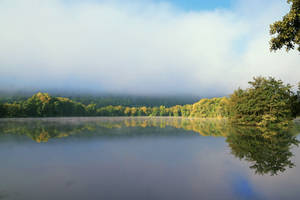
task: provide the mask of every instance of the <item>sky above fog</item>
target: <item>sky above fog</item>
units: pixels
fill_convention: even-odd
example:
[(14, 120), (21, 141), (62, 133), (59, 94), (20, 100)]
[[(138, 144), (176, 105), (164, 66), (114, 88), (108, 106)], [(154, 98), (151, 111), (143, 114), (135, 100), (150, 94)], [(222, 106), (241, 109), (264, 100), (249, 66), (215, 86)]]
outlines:
[(193, 94), (202, 96), (223, 95), (229, 94), (240, 85), (244, 89), (253, 76), (272, 76), (294, 85), (300, 80), (300, 57), (297, 51), (287, 52), (283, 50), (275, 52), (269, 52), (269, 25), (283, 16), (290, 9), (285, 0), (215, 0), (211, 1), (203, 0), (165, 0), (52, 0), (0, 0), (0, 90), (17, 90), (21, 89), (83, 91), (102, 93), (114, 93), (148, 95), (158, 94), (171, 95)]

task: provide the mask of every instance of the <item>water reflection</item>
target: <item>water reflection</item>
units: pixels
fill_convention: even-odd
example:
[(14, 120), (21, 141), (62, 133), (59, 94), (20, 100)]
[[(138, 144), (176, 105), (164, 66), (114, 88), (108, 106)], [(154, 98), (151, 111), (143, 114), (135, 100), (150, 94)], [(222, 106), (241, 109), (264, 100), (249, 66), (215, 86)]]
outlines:
[[(154, 118), (143, 117), (139, 118), (58, 118), (36, 119), (6, 119), (0, 121), (0, 134), (26, 135), (38, 143), (43, 142), (47, 142), (52, 138), (60, 138), (82, 133), (85, 133), (88, 137), (88, 133), (97, 133), (97, 135), (114, 136), (110, 134), (106, 134), (105, 129), (117, 129), (132, 128), (136, 127), (141, 128), (154, 127), (163, 129), (167, 127), (172, 127), (178, 129), (182, 129), (195, 132), (203, 136), (221, 136), (226, 137), (230, 132), (231, 128), (226, 120), (205, 120), (181, 118)], [(130, 132), (132, 133), (125, 132), (121, 133), (117, 132), (114, 134), (121, 134), (118, 136), (131, 136), (138, 133), (136, 132)], [(146, 134), (143, 131), (137, 134)], [(168, 134), (172, 134), (169, 131)]]
[[(246, 127), (234, 126), (225, 120), (211, 120), (179, 118), (154, 118), (143, 117), (139, 118), (59, 118), (37, 119), (4, 119), (0, 121), (0, 135), (25, 135), (31, 138), (38, 143), (47, 142), (51, 139), (65, 137), (74, 135), (78, 137), (99, 136), (112, 137), (116, 136), (121, 137), (137, 136), (153, 134), (153, 129), (149, 133), (143, 129), (151, 127), (160, 129), (159, 134), (168, 136), (176, 134), (174, 131), (162, 131), (167, 128), (183, 129), (192, 132), (180, 132), (180, 134), (199, 135), (206, 136), (225, 137), (233, 155), (241, 160), (245, 160), (250, 163), (250, 168), (254, 170), (257, 174), (265, 174), (276, 175), (280, 172), (284, 172), (288, 168), (294, 167), (292, 160), (293, 154), (290, 149), (300, 143), (295, 137), (300, 131), (299, 125), (291, 127), (287, 129), (276, 130), (268, 129), (262, 129), (251, 127)], [(128, 130), (132, 128), (141, 128), (143, 131), (125, 131), (127, 127)], [(114, 129), (122, 131), (106, 131)]]
[(267, 174), (276, 175), (280, 172), (284, 172), (287, 168), (293, 168), (295, 165), (291, 160), (293, 156), (291, 149), (294, 145), (298, 146), (299, 142), (291, 129), (285, 129), (278, 130), (253, 128), (247, 127), (235, 127), (232, 133), (227, 136), (226, 141), (229, 145), (231, 149), (232, 154), (238, 158), (242, 160), (243, 159), (247, 161), (251, 164), (250, 168), (256, 171), (254, 172), (261, 175)]

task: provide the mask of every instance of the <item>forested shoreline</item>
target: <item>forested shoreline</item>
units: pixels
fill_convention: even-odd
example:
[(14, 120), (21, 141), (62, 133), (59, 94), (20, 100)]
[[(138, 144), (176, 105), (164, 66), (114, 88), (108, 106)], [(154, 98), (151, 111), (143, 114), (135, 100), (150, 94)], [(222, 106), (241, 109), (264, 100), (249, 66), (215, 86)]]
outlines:
[(300, 114), (300, 83), (297, 94), (293, 93), (289, 84), (285, 85), (281, 80), (277, 80), (271, 77), (267, 78), (261, 77), (256, 77), (253, 82), (249, 82), (251, 87), (244, 90), (240, 89), (235, 90), (233, 94), (228, 97), (213, 98), (209, 99), (205, 98), (193, 104), (179, 105), (168, 107), (164, 105), (151, 107), (143, 106), (124, 106), (120, 105), (116, 106), (111, 105), (102, 107), (94, 103), (86, 104), (69, 99), (70, 98), (52, 96), (47, 93), (40, 92), (25, 100), (17, 101), (10, 103), (0, 103), (0, 117), (52, 117), (75, 116), (164, 116), (208, 118), (228, 118), (235, 123), (248, 125), (265, 126), (276, 123), (284, 125), (290, 120)]
[(45, 117), (68, 116), (163, 116), (206, 117), (228, 117), (229, 113), (228, 106), (228, 98), (226, 97), (221, 98), (203, 99), (194, 104), (180, 105), (169, 107), (163, 105), (159, 106), (149, 107), (143, 106), (139, 107), (131, 106), (133, 107), (125, 106), (113, 106), (111, 105), (97, 108), (97, 104), (87, 104), (89, 105), (74, 101), (68, 98), (58, 97), (52, 96), (47, 93), (41, 93), (39, 92), (26, 100), (17, 102), (0, 104), (0, 117)]
[(82, 93), (79, 91), (65, 91), (67, 92), (49, 91), (26, 91), (22, 92), (22, 91), (9, 92), (0, 90), (0, 103), (11, 103), (25, 101), (34, 95), (40, 92), (50, 94), (55, 97), (62, 97), (67, 98), (73, 101), (87, 105), (92, 104), (96, 104), (96, 108), (104, 107), (112, 105), (113, 106), (136, 107), (144, 107), (142, 106), (151, 107), (158, 107), (162, 105), (169, 107), (180, 105), (193, 104), (203, 98), (198, 96), (192, 95), (165, 95), (161, 96), (157, 95), (152, 96), (150, 95), (140, 95), (116, 94), (106, 94), (88, 93), (90, 92)]

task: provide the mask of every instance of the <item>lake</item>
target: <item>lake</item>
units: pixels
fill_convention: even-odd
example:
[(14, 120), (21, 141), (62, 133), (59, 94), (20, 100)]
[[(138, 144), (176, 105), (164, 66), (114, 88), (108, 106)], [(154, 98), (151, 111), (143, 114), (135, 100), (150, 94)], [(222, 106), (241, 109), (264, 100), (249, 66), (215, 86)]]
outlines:
[(300, 148), (298, 148), (300, 128), (299, 123), (285, 130), (272, 130), (260, 128), (234, 126), (225, 120), (216, 119), (212, 120), (176, 118), (119, 118), (88, 117), (84, 118), (46, 118), (24, 119), (0, 119), (0, 199), (33, 200), (76, 199), (120, 199), (141, 200), (146, 199), (153, 200), (158, 199), (169, 200), (234, 199), (300, 199)]

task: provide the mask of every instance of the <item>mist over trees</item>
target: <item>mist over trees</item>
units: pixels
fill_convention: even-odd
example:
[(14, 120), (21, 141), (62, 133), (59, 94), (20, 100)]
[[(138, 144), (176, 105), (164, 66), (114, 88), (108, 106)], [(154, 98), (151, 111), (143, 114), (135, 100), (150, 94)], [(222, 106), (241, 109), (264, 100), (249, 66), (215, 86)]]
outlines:
[(52, 96), (47, 93), (38, 93), (27, 99), (10, 103), (4, 103), (0, 104), (0, 117), (46, 117), (69, 116), (161, 116), (185, 117), (206, 118), (229, 118), (232, 123), (245, 125), (262, 126), (270, 126), (274, 124), (281, 125), (287, 125), (292, 118), (300, 114), (300, 84), (299, 87), (298, 96), (292, 92), (292, 86), (274, 78), (255, 77), (254, 80), (249, 82), (250, 87), (246, 89), (237, 89), (230, 97), (212, 98), (211, 99), (205, 98), (193, 104), (169, 106), (162, 105), (158, 106), (133, 106), (111, 105), (99, 107), (96, 103), (85, 104), (63, 97), (56, 97)]
[[(119, 94), (104, 94), (88, 93), (72, 92), (68, 91), (64, 92), (53, 91), (49, 92), (52, 96), (64, 97), (74, 101), (79, 102), (85, 105), (96, 104), (97, 108), (109, 106), (109, 105), (116, 106), (125, 106), (133, 107), (131, 106), (140, 107), (144, 106), (151, 107), (163, 105), (169, 107), (177, 105), (181, 105), (192, 104), (198, 101), (201, 97), (193, 95), (187, 95), (183, 96), (178, 95), (166, 96), (157, 95), (153, 96), (147, 96)], [(24, 101), (31, 97), (35, 94), (40, 91), (34, 92), (29, 91), (25, 92), (20, 91), (16, 91), (12, 93), (8, 93), (4, 91), (0, 91), (1, 96), (0, 97), (0, 103), (10, 103)]]

